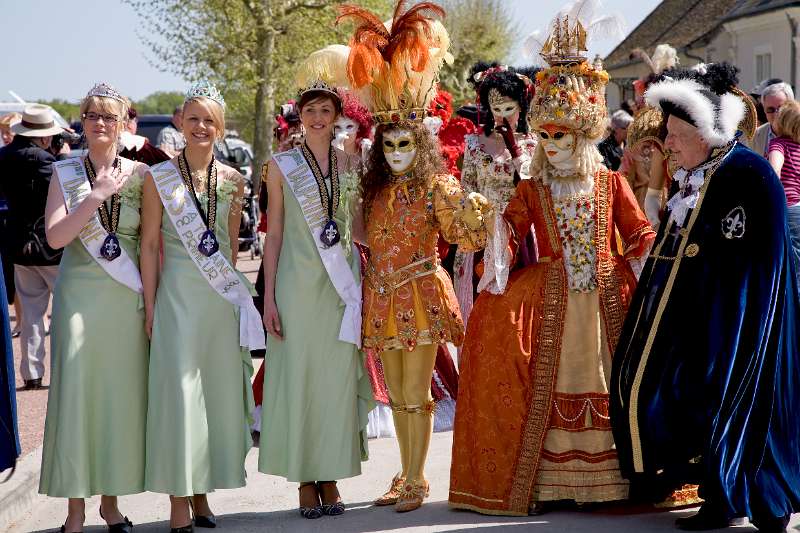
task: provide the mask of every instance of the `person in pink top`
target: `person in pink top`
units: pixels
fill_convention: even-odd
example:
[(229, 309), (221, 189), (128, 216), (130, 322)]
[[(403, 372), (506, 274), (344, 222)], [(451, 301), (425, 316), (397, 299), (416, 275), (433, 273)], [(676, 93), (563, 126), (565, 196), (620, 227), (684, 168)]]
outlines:
[(770, 140), (767, 153), (768, 160), (783, 184), (786, 195), (788, 208), (787, 219), (794, 252), (796, 268), (795, 270), (800, 280), (800, 103), (795, 100), (789, 100), (780, 107), (777, 115), (775, 132), (777, 136)]

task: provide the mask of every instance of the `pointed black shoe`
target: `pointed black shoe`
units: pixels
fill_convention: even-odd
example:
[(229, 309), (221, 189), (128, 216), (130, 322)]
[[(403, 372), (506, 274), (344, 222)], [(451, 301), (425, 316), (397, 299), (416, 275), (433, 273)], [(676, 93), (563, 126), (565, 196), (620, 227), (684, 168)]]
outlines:
[(170, 533), (193, 533), (193, 526), (190, 522), (188, 525), (176, 528), (172, 528), (170, 529)]
[(194, 526), (200, 528), (216, 528), (217, 526), (216, 519), (214, 515), (209, 516), (195, 515), (194, 518)]
[(787, 528), (790, 521), (790, 515), (779, 517), (770, 516), (766, 518), (759, 517), (759, 518), (754, 517), (750, 522), (762, 533), (783, 533), (787, 532)]
[[(133, 523), (129, 520), (127, 516), (123, 516), (123, 521), (115, 524), (111, 524), (107, 525), (107, 531), (110, 533), (132, 533), (133, 529)], [(99, 512), (102, 519), (105, 520), (104, 516), (103, 518), (102, 507)]]
[(697, 513), (688, 517), (678, 518), (675, 524), (677, 528), (686, 531), (704, 531), (729, 528), (729, 519), (722, 513), (717, 510), (704, 504)]

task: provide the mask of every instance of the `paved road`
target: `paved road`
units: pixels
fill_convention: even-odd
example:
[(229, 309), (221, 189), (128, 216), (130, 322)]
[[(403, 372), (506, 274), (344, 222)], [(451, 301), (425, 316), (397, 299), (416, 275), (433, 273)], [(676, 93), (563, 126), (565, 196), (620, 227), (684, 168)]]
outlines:
[[(257, 450), (252, 451), (247, 459), (248, 486), (243, 489), (220, 491), (210, 496), (211, 506), (219, 516), (219, 530), (231, 533), (272, 531), (323, 532), (330, 531), (360, 533), (401, 530), (411, 532), (485, 530), (490, 533), (531, 531), (538, 532), (672, 532), (675, 517), (685, 515), (689, 511), (623, 513), (620, 508), (591, 512), (559, 512), (538, 517), (520, 518), (488, 517), (469, 512), (449, 510), (446, 503), (450, 458), (451, 433), (439, 433), (434, 435), (426, 472), (431, 482), (431, 498), (419, 511), (400, 515), (389, 508), (375, 508), (368, 503), (385, 487), (397, 465), (396, 443), (393, 439), (370, 440), (371, 459), (363, 464), (365, 470), (361, 476), (340, 482), (340, 488), (349, 510), (341, 517), (326, 517), (316, 520), (304, 520), (296, 511), (297, 485), (276, 477), (261, 474), (256, 471)], [(143, 533), (166, 532), (168, 525), (168, 501), (165, 496), (147, 493), (121, 499), (121, 508), (136, 524), (135, 532)], [(64, 519), (66, 506), (64, 501), (39, 496), (30, 512), (11, 525), (9, 533), (50, 531), (58, 528)], [(98, 512), (99, 498), (93, 498), (87, 506), (87, 532), (103, 530)], [(753, 531), (752, 527), (744, 526), (733, 531)], [(800, 523), (800, 514), (792, 523)]]

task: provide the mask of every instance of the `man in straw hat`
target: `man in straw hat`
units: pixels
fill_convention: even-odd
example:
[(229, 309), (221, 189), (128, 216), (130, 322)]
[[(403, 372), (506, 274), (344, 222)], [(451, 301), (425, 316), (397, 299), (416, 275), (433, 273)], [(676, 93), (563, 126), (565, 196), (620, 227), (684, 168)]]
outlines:
[(699, 483), (704, 504), (696, 515), (678, 519), (678, 528), (695, 531), (727, 527), (731, 518), (748, 516), (760, 531), (782, 532), (800, 503), (800, 450), (796, 420), (800, 399), (793, 386), (800, 381), (797, 317), (798, 301), (784, 190), (766, 160), (739, 143), (737, 130), (745, 115), (745, 105), (734, 92), (737, 69), (724, 63), (690, 71), (673, 70), (647, 90), (646, 101), (665, 115), (667, 133), (665, 144), (677, 169), (652, 252), (643, 269), (613, 358), (611, 417), (621, 470), (633, 485), (632, 494), (670, 490), (684, 483)]
[(9, 234), (11, 255), (2, 259), (13, 262), (16, 290), (20, 298), (23, 310), (21, 338), (22, 358), (20, 370), (27, 390), (40, 388), (44, 370), (44, 344), (45, 330), (44, 319), (57, 275), (61, 251), (50, 248), (46, 241), (44, 222), (44, 212), (54, 157), (47, 151), (54, 135), (61, 133), (63, 129), (55, 123), (52, 111), (48, 106), (33, 104), (24, 109), (21, 121), (11, 127), (15, 136), (9, 145), (0, 148), (0, 189), (7, 200), (9, 209)]

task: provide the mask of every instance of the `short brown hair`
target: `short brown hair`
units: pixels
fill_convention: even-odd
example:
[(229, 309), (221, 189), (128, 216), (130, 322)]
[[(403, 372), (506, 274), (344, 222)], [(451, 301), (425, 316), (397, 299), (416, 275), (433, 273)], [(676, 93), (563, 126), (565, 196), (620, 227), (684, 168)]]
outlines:
[(779, 110), (776, 119), (776, 133), (780, 136), (791, 138), (795, 143), (800, 143), (800, 103), (794, 100), (789, 100), (782, 105)]
[(342, 104), (341, 100), (338, 96), (327, 91), (319, 90), (314, 90), (303, 93), (298, 102), (297, 107), (298, 111), (302, 111), (302, 108), (311, 103), (320, 100), (329, 99), (334, 106), (337, 114), (341, 114), (342, 110)]

